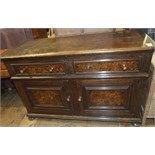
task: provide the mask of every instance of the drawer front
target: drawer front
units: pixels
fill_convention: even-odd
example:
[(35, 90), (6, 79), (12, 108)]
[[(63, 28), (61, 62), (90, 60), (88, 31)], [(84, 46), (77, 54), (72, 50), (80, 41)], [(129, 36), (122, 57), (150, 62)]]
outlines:
[(81, 114), (83, 115), (92, 116), (96, 116), (115, 117), (140, 117), (140, 112), (139, 107), (141, 103), (140, 97), (138, 91), (140, 80), (136, 79), (106, 79), (104, 80), (81, 80), (77, 81), (78, 93), (77, 100), (80, 105)]
[(67, 66), (65, 62), (64, 58), (60, 57), (48, 58), (44, 58), (44, 57), (42, 58), (35, 58), (27, 59), (29, 58), (21, 59), (15, 59), (7, 61), (6, 64), (8, 67), (11, 74), (11, 76), (45, 76), (62, 74), (66, 74), (68, 71)]
[(115, 60), (111, 61), (105, 60), (97, 60), (93, 61), (78, 61), (74, 63), (74, 69), (76, 73), (80, 73), (85, 72), (85, 73), (90, 72), (139, 72), (140, 70), (140, 61), (138, 60)]
[(29, 113), (34, 113), (53, 114), (72, 114), (73, 110), (72, 104), (71, 103), (71, 99), (69, 91), (68, 80), (18, 80), (16, 81), (15, 79), (15, 84), (23, 101), (25, 104)]
[(14, 65), (13, 66), (14, 70), (16, 75), (39, 75), (54, 74), (65, 74), (65, 65), (64, 63), (60, 63), (46, 64), (37, 64), (31, 63), (33, 64), (29, 63), (31, 64)]

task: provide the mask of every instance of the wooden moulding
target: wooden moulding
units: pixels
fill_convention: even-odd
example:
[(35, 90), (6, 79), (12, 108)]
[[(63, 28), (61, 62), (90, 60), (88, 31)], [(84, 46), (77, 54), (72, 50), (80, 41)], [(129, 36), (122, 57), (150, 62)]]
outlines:
[(58, 115), (44, 114), (28, 113), (27, 115), (30, 119), (33, 118), (49, 118), (62, 119), (77, 120), (85, 120), (100, 121), (109, 121), (113, 122), (111, 121), (122, 122), (134, 122), (132, 123), (136, 122), (141, 123), (141, 119), (139, 118), (128, 118), (112, 117), (96, 117), (80, 116), (76, 116), (72, 115), (74, 116), (64, 115)]
[(145, 52), (147, 51), (154, 50), (154, 46), (147, 46), (143, 43), (145, 38), (141, 35), (135, 31), (131, 31), (128, 33), (123, 35), (123, 36), (118, 33), (113, 33), (115, 32), (96, 34), (91, 34), (76, 36), (67, 37), (63, 37), (52, 39), (53, 38), (42, 39), (30, 41), (14, 49), (8, 50), (7, 54), (3, 54), (2, 59), (20, 58), (37, 57), (57, 56), (72, 55), (94, 54), (122, 52), (126, 52), (128, 51), (132, 52), (145, 50)]

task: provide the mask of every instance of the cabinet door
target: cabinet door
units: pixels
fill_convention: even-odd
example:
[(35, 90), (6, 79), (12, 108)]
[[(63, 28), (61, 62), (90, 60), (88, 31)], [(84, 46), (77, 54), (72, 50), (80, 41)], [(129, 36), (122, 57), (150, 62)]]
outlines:
[(23, 80), (19, 80), (14, 82), (24, 103), (27, 108), (29, 114), (30, 113), (34, 113), (53, 114), (72, 114), (73, 110), (72, 103), (71, 105), (71, 100), (69, 91), (68, 80)]
[(136, 79), (111, 79), (97, 80), (93, 80), (89, 79), (91, 80), (79, 80), (76, 82), (78, 90), (77, 97), (77, 101), (80, 107), (80, 111), (81, 115), (90, 116), (94, 116), (115, 117), (123, 117), (121, 118), (128, 117), (139, 117), (140, 113), (139, 108), (140, 110), (140, 99), (138, 90), (139, 88), (140, 80)]

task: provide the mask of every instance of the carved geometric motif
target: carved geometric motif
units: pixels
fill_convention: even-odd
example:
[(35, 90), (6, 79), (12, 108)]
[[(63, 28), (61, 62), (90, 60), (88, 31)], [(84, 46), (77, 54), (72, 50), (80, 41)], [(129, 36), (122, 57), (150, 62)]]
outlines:
[(30, 92), (32, 97), (35, 102), (35, 103), (43, 105), (43, 104), (45, 105), (49, 105), (49, 104), (54, 106), (61, 105), (62, 105), (60, 93), (60, 91), (56, 90), (31, 90), (31, 92)]
[(15, 69), (17, 73), (26, 74), (24, 73), (29, 74), (33, 74), (48, 73), (64, 73), (65, 71), (65, 69), (64, 64), (60, 64), (60, 63), (58, 64), (50, 64), (44, 65), (46, 64), (42, 65), (41, 64), (37, 65), (29, 65), (15, 66)]
[(85, 72), (102, 71), (132, 71), (134, 72), (139, 71), (139, 62), (135, 60), (126, 60), (122, 61), (123, 60), (119, 61), (99, 62), (87, 62), (75, 63), (75, 71), (78, 72)]
[(122, 106), (124, 103), (124, 99), (125, 95), (124, 97), (125, 94), (124, 93), (126, 92), (113, 90), (99, 91), (94, 90), (90, 92), (90, 102), (92, 106)]

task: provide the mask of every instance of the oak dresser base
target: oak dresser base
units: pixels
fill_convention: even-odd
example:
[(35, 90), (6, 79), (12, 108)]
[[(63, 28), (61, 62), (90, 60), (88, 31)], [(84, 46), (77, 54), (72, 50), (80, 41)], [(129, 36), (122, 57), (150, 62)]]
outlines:
[(27, 115), (30, 119), (38, 117), (47, 118), (70, 119), (83, 120), (106, 121), (127, 122), (131, 122), (135, 124), (141, 123), (144, 117), (152, 74), (150, 68), (151, 61), (154, 50), (153, 46), (147, 46), (144, 41), (146, 40), (144, 36), (134, 31), (121, 35), (116, 33), (108, 33), (98, 34), (79, 36), (65, 37), (53, 39), (42, 39), (26, 43), (15, 49), (10, 50), (1, 57), (8, 68), (11, 77), (26, 108), (28, 113)]

